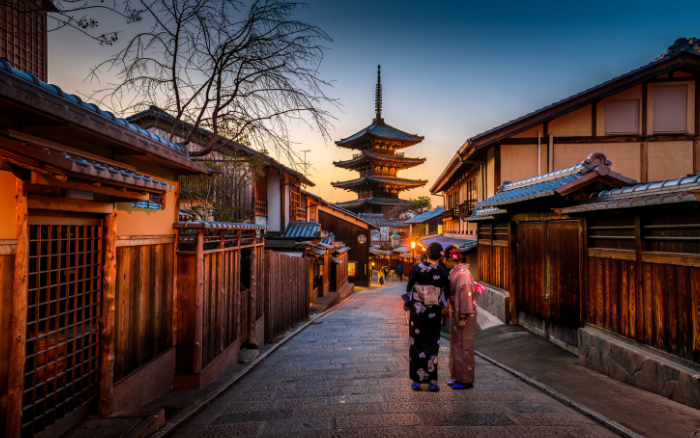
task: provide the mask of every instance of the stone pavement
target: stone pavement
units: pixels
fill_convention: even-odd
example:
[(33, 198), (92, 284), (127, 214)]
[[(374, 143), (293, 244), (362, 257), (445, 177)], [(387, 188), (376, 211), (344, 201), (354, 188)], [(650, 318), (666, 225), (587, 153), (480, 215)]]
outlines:
[(400, 298), (405, 283), (391, 282), (384, 288), (372, 288), (358, 294), (336, 310), (321, 318), (274, 353), (251, 373), (176, 432), (175, 437), (273, 436), (288, 437), (441, 437), (613, 437), (611, 432), (490, 364), (477, 360), (477, 382), (474, 389), (454, 392), (447, 385), (448, 348), (442, 347), (440, 354), (440, 393), (412, 392), (408, 376), (406, 318)]

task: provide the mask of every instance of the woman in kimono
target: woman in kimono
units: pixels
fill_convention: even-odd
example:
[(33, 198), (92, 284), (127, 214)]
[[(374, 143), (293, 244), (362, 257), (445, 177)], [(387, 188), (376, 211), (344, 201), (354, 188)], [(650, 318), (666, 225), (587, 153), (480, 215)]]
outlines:
[(426, 250), (427, 260), (414, 265), (409, 274), (405, 304), (410, 312), (409, 327), (409, 345), (410, 377), (413, 381), (411, 389), (420, 390), (422, 384), (428, 384), (428, 391), (439, 391), (438, 380), (438, 357), (442, 315), (442, 309), (446, 307), (450, 292), (450, 284), (448, 271), (437, 264), (443, 255), (442, 246), (438, 243), (431, 243)]
[(477, 322), (475, 294), (477, 286), (469, 270), (469, 265), (460, 263), (460, 249), (453, 244), (445, 248), (444, 264), (450, 271), (451, 295), (449, 299), (450, 303), (450, 344), (449, 369), (452, 380), (447, 384), (456, 390), (472, 388), (475, 376), (474, 367), (475, 363), (474, 356), (474, 340)]

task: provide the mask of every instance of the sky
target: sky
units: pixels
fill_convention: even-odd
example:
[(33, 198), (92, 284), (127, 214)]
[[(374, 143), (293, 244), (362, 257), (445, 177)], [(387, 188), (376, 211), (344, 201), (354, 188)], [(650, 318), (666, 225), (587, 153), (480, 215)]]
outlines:
[[(648, 63), (660, 55), (678, 38), (700, 37), (700, 3), (682, 1), (671, 4), (654, 1), (522, 1), (480, 1), (308, 0), (309, 7), (298, 11), (295, 18), (320, 27), (332, 37), (319, 70), (321, 78), (333, 81), (333, 87), (325, 91), (329, 96), (339, 99), (341, 107), (326, 106), (335, 118), (331, 133), (333, 142), (349, 136), (371, 124), (374, 114), (374, 98), (377, 65), (382, 64), (383, 114), (385, 122), (399, 129), (426, 137), (421, 144), (405, 149), (406, 156), (428, 158), (425, 164), (399, 173), (399, 177), (429, 180), (425, 187), (404, 192), (401, 197), (407, 199), (430, 194), (429, 189), (458, 149), (468, 138), (496, 126)], [(116, 51), (116, 47), (102, 47), (71, 29), (49, 34), (49, 81), (58, 85), (66, 92), (86, 94), (105, 86), (86, 80), (90, 68)], [(308, 150), (309, 178), (317, 185), (308, 189), (332, 203), (356, 199), (355, 193), (333, 188), (330, 183), (356, 178), (359, 174), (334, 167), (332, 162), (351, 158), (353, 151), (337, 147), (303, 125), (291, 125), (291, 131), (296, 151)], [(433, 197), (433, 206), (442, 204), (442, 197)]]

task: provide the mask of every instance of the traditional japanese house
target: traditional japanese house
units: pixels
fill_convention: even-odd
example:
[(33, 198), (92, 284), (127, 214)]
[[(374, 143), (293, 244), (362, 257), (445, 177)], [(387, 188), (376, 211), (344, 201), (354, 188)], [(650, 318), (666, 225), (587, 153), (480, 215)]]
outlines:
[(584, 156), (594, 152), (602, 152), (614, 163), (619, 173), (640, 182), (672, 179), (700, 172), (700, 89), (698, 75), (700, 71), (700, 46), (698, 40), (680, 38), (659, 57), (648, 64), (499, 126), (469, 138), (459, 148), (431, 189), (432, 195), (445, 194), (447, 208), (443, 214), (444, 232), (475, 235), (477, 224), (463, 221), (473, 213), (475, 203), (495, 195), (499, 186), (509, 181), (518, 181), (575, 165)]
[[(211, 153), (208, 157), (197, 158), (193, 160), (217, 165), (223, 169), (219, 178), (226, 178), (224, 184), (226, 193), (221, 196), (211, 192), (212, 180), (194, 176), (181, 176), (183, 186), (197, 193), (206, 195), (207, 201), (200, 199), (194, 199), (194, 204), (207, 202), (217, 204), (218, 210), (228, 214), (233, 219), (242, 221), (255, 218), (254, 223), (266, 226), (269, 232), (283, 232), (289, 222), (306, 221), (306, 212), (301, 203), (301, 189), (316, 185), (300, 172), (282, 164), (268, 155), (241, 144), (229, 142), (222, 137), (220, 151)], [(173, 135), (178, 139), (180, 132), (189, 132), (192, 128), (191, 124), (181, 121), (177, 123), (174, 117), (162, 109), (152, 106), (147, 110), (128, 117), (128, 121), (166, 138)], [(206, 146), (214, 133), (200, 127), (193, 141), (188, 146), (191, 152), (195, 152)]]
[(349, 160), (334, 162), (335, 166), (360, 172), (360, 177), (352, 180), (332, 183), (334, 187), (356, 192), (358, 196), (357, 200), (338, 203), (340, 207), (356, 212), (368, 212), (380, 210), (385, 207), (393, 206), (409, 202), (398, 197), (400, 192), (423, 186), (428, 181), (399, 178), (397, 174), (401, 170), (417, 166), (425, 162), (424, 158), (406, 158), (403, 152), (396, 151), (418, 144), (423, 141), (423, 137), (406, 133), (386, 124), (382, 116), (382, 88), (379, 69), (376, 89), (376, 116), (372, 124), (351, 136), (336, 142), (336, 146), (360, 151)]
[(439, 206), (432, 210), (428, 211), (406, 220), (405, 224), (409, 225), (408, 235), (417, 238), (437, 234), (442, 234), (443, 230), (442, 219), (442, 215), (445, 209), (444, 206)]
[(179, 175), (210, 174), (210, 170), (188, 159), (185, 149), (38, 79), (36, 75), (16, 70), (5, 60), (0, 58), (0, 285), (0, 429), (9, 437), (58, 435), (92, 412), (103, 415), (127, 413), (172, 388), (175, 371), (177, 286), (176, 238), (173, 223), (178, 221), (177, 182)]
[(323, 229), (334, 235), (336, 239), (343, 242), (348, 249), (347, 254), (347, 276), (349, 285), (370, 286), (370, 237), (375, 230), (375, 226), (358, 215), (335, 204), (330, 203), (321, 198), (303, 190), (302, 195), (306, 208), (308, 220), (316, 220)]
[(574, 218), (584, 225), (582, 240), (585, 259), (580, 299), (582, 328), (578, 329), (578, 355), (580, 364), (619, 380), (696, 408), (700, 408), (700, 382), (695, 378), (700, 372), (700, 320), (697, 316), (700, 302), (700, 174), (678, 179), (642, 184), (595, 193), (583, 202), (559, 210), (560, 215)]
[(496, 195), (476, 204), (476, 211), (467, 221), (478, 223), (478, 277), (486, 292), (476, 299), (486, 308), (492, 308), (495, 315), (505, 321), (516, 322), (562, 347), (575, 352), (578, 345), (577, 329), (582, 325), (579, 316), (581, 311), (580, 298), (585, 287), (584, 250), (585, 223), (578, 219), (556, 213), (557, 209), (568, 207), (586, 198), (592, 193), (601, 189), (622, 187), (636, 181), (611, 171), (611, 163), (603, 154), (595, 153), (576, 165), (535, 177), (502, 185)]

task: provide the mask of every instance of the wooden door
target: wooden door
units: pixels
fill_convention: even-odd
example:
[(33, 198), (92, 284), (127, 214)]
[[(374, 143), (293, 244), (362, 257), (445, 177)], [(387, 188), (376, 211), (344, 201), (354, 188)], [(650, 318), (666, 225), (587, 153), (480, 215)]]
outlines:
[(517, 253), (518, 291), (516, 295), (519, 323), (535, 333), (565, 348), (577, 345), (577, 330), (580, 325), (580, 259), (579, 221), (556, 221), (552, 222), (528, 222), (518, 224)]
[(563, 347), (578, 345), (577, 331), (580, 326), (580, 256), (579, 233), (579, 221), (559, 221), (547, 223), (547, 259), (548, 264), (547, 283), (547, 293), (549, 312), (547, 334), (549, 339)]
[(42, 436), (58, 436), (87, 416), (98, 394), (98, 374), (99, 336), (98, 323), (100, 316), (102, 245), (102, 219), (29, 217), (29, 267), (24, 401), (22, 417), (22, 436), (27, 438), (43, 431)]
[(546, 337), (546, 323), (548, 311), (545, 293), (545, 267), (546, 263), (545, 250), (546, 222), (522, 222), (518, 225), (517, 236), (517, 266), (518, 288), (516, 295), (519, 323), (534, 332), (541, 336)]

